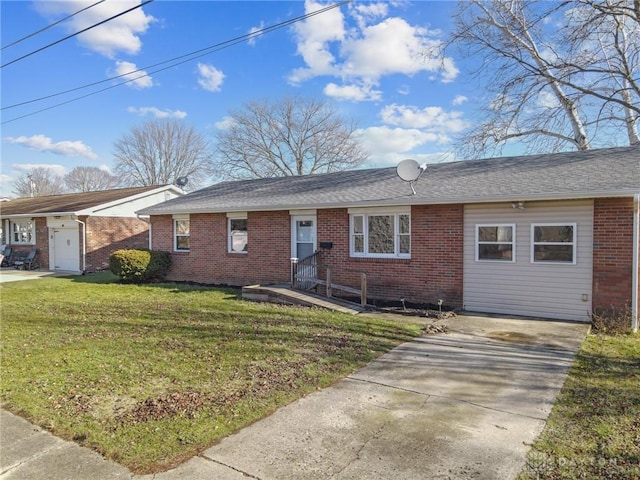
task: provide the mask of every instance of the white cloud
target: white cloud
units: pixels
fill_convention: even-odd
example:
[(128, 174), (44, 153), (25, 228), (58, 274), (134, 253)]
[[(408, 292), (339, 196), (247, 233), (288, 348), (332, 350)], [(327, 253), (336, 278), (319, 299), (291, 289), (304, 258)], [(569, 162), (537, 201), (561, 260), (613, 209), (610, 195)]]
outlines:
[(214, 123), (214, 127), (219, 130), (226, 130), (230, 128), (233, 124), (234, 122), (231, 116), (225, 116), (222, 121), (216, 122)]
[(43, 152), (47, 152), (59, 155), (68, 156), (80, 156), (89, 159), (95, 159), (99, 157), (86, 145), (81, 141), (63, 141), (54, 143), (51, 138), (44, 135), (34, 135), (30, 137), (22, 136), (15, 138), (6, 136), (5, 141)]
[(462, 131), (467, 125), (463, 118), (462, 112), (454, 111), (447, 112), (440, 107), (426, 107), (421, 109), (415, 106), (411, 106), (392, 104), (383, 108), (380, 114), (383, 121), (388, 124), (406, 128), (414, 128), (427, 129), (442, 134), (457, 133)]
[(128, 107), (127, 111), (141, 116), (151, 115), (158, 119), (173, 118), (182, 119), (186, 117), (188, 113), (178, 110), (163, 110), (156, 107)]
[(5, 174), (0, 174), (0, 184), (5, 183), (9, 183), (13, 181), (13, 178)]
[(137, 68), (134, 63), (125, 61), (116, 61), (115, 73), (110, 76), (116, 76), (123, 77), (120, 79), (128, 81), (127, 86), (138, 89), (149, 88), (153, 86), (153, 82), (152, 77), (149, 76), (146, 71)]
[(67, 170), (64, 166), (60, 165), (52, 164), (12, 164), (12, 167), (17, 170), (21, 170), (27, 172), (37, 168), (49, 170), (55, 175), (62, 176), (66, 174)]
[(538, 95), (536, 101), (536, 105), (544, 109), (551, 109), (556, 108), (560, 106), (560, 104), (557, 98), (553, 93), (546, 90), (542, 90)]
[[(299, 23), (295, 28), (298, 53), (306, 65), (292, 71), (288, 79), (294, 85), (315, 77), (330, 76), (341, 79), (347, 91), (355, 85), (367, 85), (371, 88), (378, 86), (382, 77), (400, 74), (410, 76), (425, 72), (445, 83), (455, 80), (460, 73), (451, 57), (441, 57), (443, 45), (441, 32), (411, 25), (400, 17), (388, 17), (377, 23), (378, 19), (387, 15), (389, 6), (384, 3), (358, 5), (348, 11), (356, 18), (357, 27), (345, 30), (345, 20), (341, 11), (337, 9)], [(337, 82), (332, 82), (325, 91), (336, 93), (335, 98), (339, 98), (343, 92)], [(320, 7), (317, 3), (307, 0), (305, 7), (306, 14)], [(359, 101), (376, 100), (379, 96), (362, 95)], [(350, 99), (354, 100), (358, 96), (346, 95)]]
[(458, 95), (453, 99), (452, 104), (457, 106), (467, 102), (468, 100), (468, 98), (466, 96), (462, 95)]
[(220, 91), (225, 77), (224, 73), (211, 65), (198, 63), (197, 67), (199, 76), (198, 83), (202, 88), (208, 91), (215, 92)]
[(334, 83), (330, 83), (325, 86), (324, 91), (325, 95), (338, 100), (358, 101), (375, 100), (381, 99), (383, 93), (379, 90), (373, 90), (371, 86), (346, 85), (340, 86)]
[[(289, 77), (291, 83), (296, 84), (319, 75), (334, 75), (339, 72), (334, 65), (335, 58), (330, 48), (330, 43), (342, 40), (345, 34), (344, 25), (344, 18), (341, 10), (336, 8), (309, 18), (303, 22), (299, 22), (294, 25), (295, 36), (297, 41), (297, 51), (302, 57), (307, 67), (295, 69)], [(309, 0), (305, 0), (305, 13), (308, 14), (321, 9), (326, 5)]]
[(249, 35), (251, 35), (248, 40), (247, 43), (252, 46), (256, 44), (256, 40), (261, 34), (256, 33), (262, 31), (264, 28), (264, 22), (260, 22), (260, 25), (256, 27), (252, 27), (249, 31)]
[[(139, 35), (145, 33), (149, 26), (155, 19), (150, 15), (146, 15), (142, 8), (138, 8), (77, 36), (79, 43), (91, 50), (99, 53), (109, 58), (114, 58), (116, 54), (120, 52), (133, 55), (139, 52), (142, 44)], [(111, 2), (103, 2), (73, 17), (63, 24), (69, 33), (74, 33), (84, 29), (140, 4), (140, 0), (120, 0)], [(52, 20), (58, 20), (62, 15), (74, 13), (88, 5), (86, 0), (67, 0), (58, 2), (50, 1), (42, 1), (36, 2), (36, 8), (40, 14)]]
[(392, 128), (384, 126), (377, 126), (359, 130), (358, 133), (362, 147), (369, 152), (378, 154), (385, 153), (399, 153), (408, 152), (428, 142), (436, 142), (440, 139), (437, 134), (423, 131), (419, 129)]

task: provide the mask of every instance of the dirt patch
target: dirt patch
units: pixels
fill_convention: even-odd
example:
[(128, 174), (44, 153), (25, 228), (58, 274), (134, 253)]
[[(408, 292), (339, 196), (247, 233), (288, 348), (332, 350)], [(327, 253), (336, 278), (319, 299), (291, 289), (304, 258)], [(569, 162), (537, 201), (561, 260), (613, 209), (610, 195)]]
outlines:
[(537, 337), (519, 332), (497, 331), (493, 332), (488, 332), (485, 336), (492, 339), (497, 340), (515, 343), (533, 344), (537, 343)]

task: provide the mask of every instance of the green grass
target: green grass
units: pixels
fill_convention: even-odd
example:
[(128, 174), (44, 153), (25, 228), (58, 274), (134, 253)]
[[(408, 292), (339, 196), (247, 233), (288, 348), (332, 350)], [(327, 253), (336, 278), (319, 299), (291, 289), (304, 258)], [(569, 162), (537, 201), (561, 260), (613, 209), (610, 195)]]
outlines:
[(1, 364), (0, 397), (3, 407), (22, 415), (57, 435), (94, 449), (139, 473), (158, 472), (172, 467), (207, 448), (221, 438), (317, 388), (327, 386), (400, 343), (420, 334), (420, 325), (311, 309), (275, 306), (241, 301), (238, 290), (167, 283), (143, 286), (119, 284), (111, 274), (94, 275), (7, 283), (1, 284)]
[(640, 479), (640, 335), (607, 336), (590, 334), (584, 342), (544, 429), (528, 456), (527, 464), (520, 476), (519, 480), (592, 479)]

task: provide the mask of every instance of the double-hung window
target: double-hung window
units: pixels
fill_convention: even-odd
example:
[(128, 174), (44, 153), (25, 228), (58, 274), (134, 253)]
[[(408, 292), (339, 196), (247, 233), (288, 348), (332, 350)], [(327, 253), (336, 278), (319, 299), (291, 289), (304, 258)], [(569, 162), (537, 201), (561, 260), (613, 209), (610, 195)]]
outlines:
[(235, 213), (236, 214), (228, 214), (228, 253), (247, 253), (248, 249), (247, 215)]
[(11, 225), (10, 229), (11, 233), (11, 243), (16, 244), (27, 244), (31, 245), (35, 244), (35, 231), (34, 224), (33, 220), (21, 220), (19, 221), (11, 221)]
[(576, 224), (532, 224), (531, 229), (531, 241), (532, 245), (531, 260), (534, 263), (559, 263), (576, 264)]
[(183, 216), (173, 216), (174, 234), (174, 251), (190, 251), (190, 220), (188, 215)]
[(350, 209), (350, 246), (351, 256), (358, 257), (397, 258), (410, 258), (411, 248), (411, 229), (410, 208), (401, 209)]
[(499, 224), (479, 225), (476, 226), (476, 261), (490, 261), (515, 262), (515, 224)]

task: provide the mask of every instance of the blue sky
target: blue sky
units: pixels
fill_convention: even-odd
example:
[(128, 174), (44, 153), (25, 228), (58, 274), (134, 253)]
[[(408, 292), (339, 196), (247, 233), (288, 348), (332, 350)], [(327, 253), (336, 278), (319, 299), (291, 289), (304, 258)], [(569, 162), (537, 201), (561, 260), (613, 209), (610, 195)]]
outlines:
[[(243, 103), (255, 99), (278, 99), (291, 94), (330, 100), (344, 116), (356, 120), (363, 145), (370, 155), (369, 166), (390, 166), (407, 157), (429, 162), (453, 160), (451, 139), (465, 127), (473, 124), (470, 100), (479, 95), (459, 59), (447, 58), (444, 65), (428, 54), (440, 46), (450, 28), (455, 1), (356, 1), (278, 30), (267, 33), (157, 73), (150, 66), (319, 10), (330, 3), (311, 1), (183, 1), (157, 0), (108, 23), (1, 68), (2, 110), (0, 195), (12, 196), (13, 180), (31, 167), (42, 166), (62, 175), (76, 166), (93, 166), (113, 170), (113, 143), (129, 131), (131, 127), (152, 118), (176, 118), (188, 123), (212, 141), (230, 109), (240, 109)], [(1, 1), (1, 42), (3, 47), (97, 1), (93, 0)], [(126, 0), (107, 0), (73, 18), (2, 51), (2, 65), (141, 2)], [(143, 68), (150, 76), (38, 113), (33, 113), (119, 83), (108, 78)], [(10, 106), (103, 80), (94, 87), (13, 108)]]

